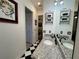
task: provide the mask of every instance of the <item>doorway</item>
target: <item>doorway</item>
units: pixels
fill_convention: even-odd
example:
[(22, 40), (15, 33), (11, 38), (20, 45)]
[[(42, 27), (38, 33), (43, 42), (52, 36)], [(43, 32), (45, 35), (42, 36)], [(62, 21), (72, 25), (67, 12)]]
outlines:
[(38, 18), (38, 40), (42, 40), (43, 36), (43, 15), (39, 15)]
[(25, 9), (25, 18), (26, 30), (26, 49), (28, 49), (32, 44), (32, 11), (30, 11), (26, 6)]

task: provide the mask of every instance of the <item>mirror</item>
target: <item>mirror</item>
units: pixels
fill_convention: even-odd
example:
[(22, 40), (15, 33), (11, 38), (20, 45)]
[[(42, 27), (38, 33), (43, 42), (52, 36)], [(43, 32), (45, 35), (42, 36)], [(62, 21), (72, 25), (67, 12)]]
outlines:
[[(77, 23), (78, 22), (78, 11), (76, 11), (74, 12), (74, 16), (73, 17), (75, 18), (73, 19), (73, 28), (71, 29), (71, 31), (67, 31), (67, 33), (65, 32), (66, 30), (62, 30), (62, 31), (61, 30), (59, 34), (56, 35), (57, 36), (57, 39), (56, 39), (58, 43), (59, 46), (59, 49), (61, 49), (61, 52), (64, 52), (62, 53), (64, 57), (65, 58), (67, 59), (68, 58), (68, 59), (72, 59), (73, 58), (73, 55), (74, 53), (73, 52), (74, 52), (74, 48), (75, 46), (74, 45), (75, 45), (75, 39), (76, 39), (75, 37), (76, 37)], [(72, 32), (71, 32), (72, 31)]]
[[(52, 6), (53, 4), (49, 1), (50, 2), (48, 6), (47, 2), (48, 4), (48, 1), (43, 1), (45, 2), (44, 9), (45, 7), (44, 12), (43, 16), (44, 14), (43, 30), (45, 30), (43, 34), (43, 38), (39, 45), (35, 51), (32, 56), (36, 58), (34, 59), (73, 59), (74, 49), (76, 32), (78, 19), (78, 7), (74, 6), (75, 2), (74, 4), (73, 0), (64, 0), (64, 4), (62, 6), (58, 4), (56, 5), (58, 6)], [(47, 24), (45, 23), (50, 23), (53, 22), (53, 24)], [(75, 7), (75, 9), (72, 8)], [(59, 3), (59, 0), (58, 1)]]

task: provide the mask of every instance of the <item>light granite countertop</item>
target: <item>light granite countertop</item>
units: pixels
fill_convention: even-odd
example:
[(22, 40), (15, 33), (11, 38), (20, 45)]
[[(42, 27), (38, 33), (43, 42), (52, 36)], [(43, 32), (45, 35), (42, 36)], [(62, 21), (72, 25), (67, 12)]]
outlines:
[[(35, 59), (64, 59), (62, 56), (62, 55), (59, 49), (58, 45), (55, 45), (55, 40), (54, 42), (55, 38), (52, 39), (51, 37), (46, 37), (44, 38), (43, 39), (35, 51), (32, 55), (32, 58)], [(48, 45), (44, 44), (45, 39), (46, 40), (50, 40), (52, 43), (52, 45)]]
[(59, 49), (62, 54), (64, 58), (65, 59), (72, 59), (72, 56), (73, 50), (67, 48), (63, 46), (60, 42), (58, 38), (57, 39)]

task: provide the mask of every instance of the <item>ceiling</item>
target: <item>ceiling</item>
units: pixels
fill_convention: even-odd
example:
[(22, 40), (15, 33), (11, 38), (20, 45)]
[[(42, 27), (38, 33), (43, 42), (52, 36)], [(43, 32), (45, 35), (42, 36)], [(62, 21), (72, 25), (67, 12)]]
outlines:
[[(43, 0), (31, 0), (35, 7), (36, 7), (37, 11), (42, 11), (43, 9)], [(40, 4), (42, 5), (38, 6), (38, 2), (42, 3)]]

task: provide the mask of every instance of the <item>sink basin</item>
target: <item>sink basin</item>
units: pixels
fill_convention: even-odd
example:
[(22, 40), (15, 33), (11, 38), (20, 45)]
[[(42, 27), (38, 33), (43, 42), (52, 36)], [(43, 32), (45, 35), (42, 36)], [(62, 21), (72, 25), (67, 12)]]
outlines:
[(52, 45), (53, 44), (52, 41), (48, 40), (45, 40), (44, 43), (46, 45)]
[(73, 50), (73, 44), (69, 43), (65, 43), (64, 41), (63, 45), (67, 48)]

